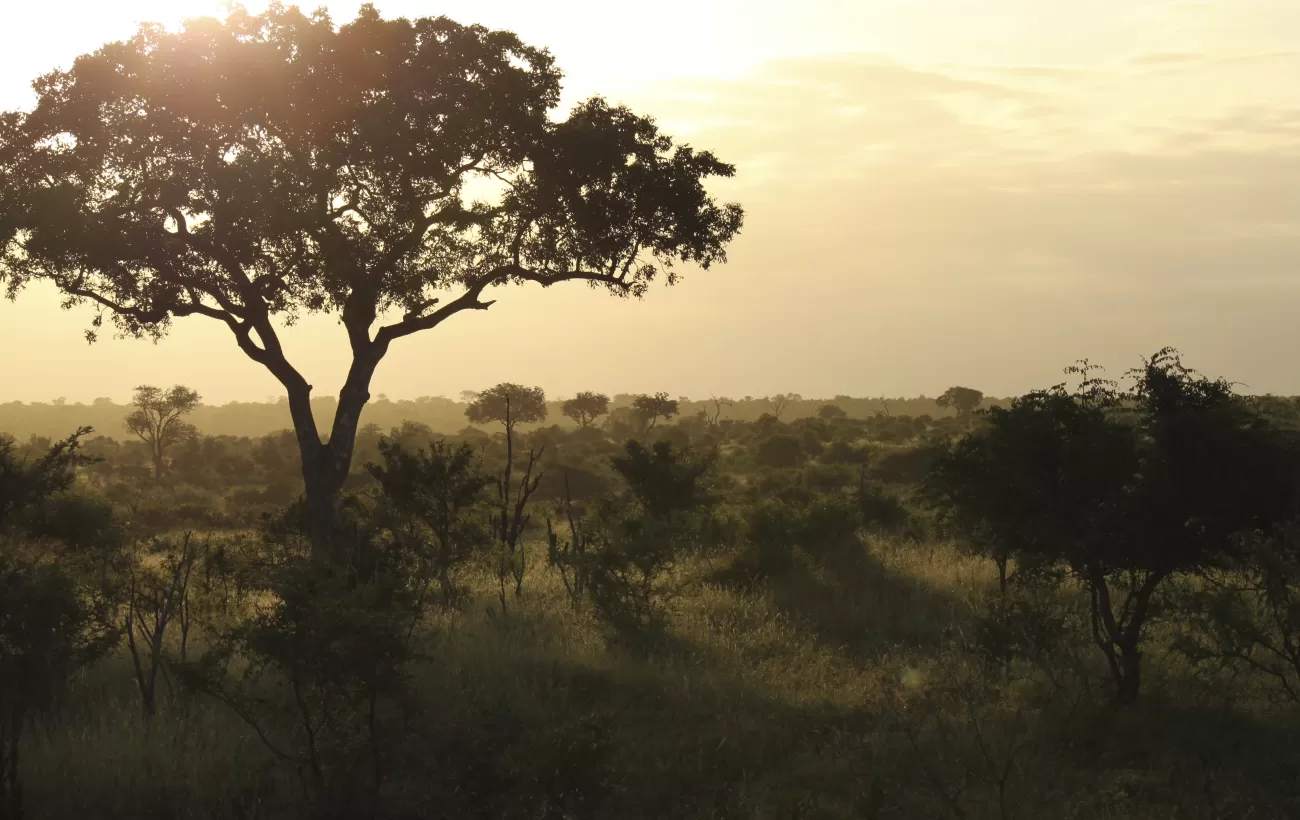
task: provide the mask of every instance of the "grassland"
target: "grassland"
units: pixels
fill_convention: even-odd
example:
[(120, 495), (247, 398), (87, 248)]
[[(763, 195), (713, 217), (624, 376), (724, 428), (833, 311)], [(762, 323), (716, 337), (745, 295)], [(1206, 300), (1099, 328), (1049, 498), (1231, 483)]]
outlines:
[[(1153, 632), (1143, 703), (1125, 710), (1109, 707), (1102, 658), (1087, 642), (1077, 602), (1062, 598), (1037, 604), (1061, 615), (1062, 647), (1011, 661), (990, 661), (986, 613), (997, 591), (992, 566), (945, 543), (874, 539), (818, 562), (797, 553), (794, 565), (773, 579), (741, 582), (729, 555), (699, 556), (677, 567), (665, 633), (650, 643), (613, 642), (599, 622), (572, 607), (556, 574), (538, 560), (529, 572), (523, 597), (504, 615), (496, 609), (495, 579), (479, 568), (468, 579), (474, 595), (461, 609), (435, 615), (419, 638), (423, 659), (410, 667), (411, 693), (402, 744), (385, 792), (385, 817), (702, 818), (1282, 818), (1300, 815), (1296, 714), (1274, 704), (1256, 684), (1196, 673)], [(218, 702), (177, 693), (165, 699), (153, 724), (143, 723), (128, 660), (118, 656), (96, 667), (22, 751), (30, 818), (290, 817), (301, 802), (293, 772), (277, 762), (250, 728)]]

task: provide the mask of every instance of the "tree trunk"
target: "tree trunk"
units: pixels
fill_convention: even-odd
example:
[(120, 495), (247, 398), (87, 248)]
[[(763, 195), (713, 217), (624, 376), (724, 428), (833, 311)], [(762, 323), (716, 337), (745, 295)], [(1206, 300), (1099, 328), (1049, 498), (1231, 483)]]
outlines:
[(1126, 706), (1136, 703), (1139, 694), (1141, 677), (1141, 653), (1135, 640), (1120, 645), (1118, 672), (1116, 683), (1115, 704)]
[(344, 482), (349, 474), (361, 412), (370, 397), (368, 387), (379, 360), (378, 356), (355, 356), (347, 379), (341, 391), (328, 442), (321, 442), (310, 403), (311, 386), (304, 382), (289, 387), (290, 410), (301, 452), (309, 537), (313, 556), (341, 563), (347, 560), (346, 544), (340, 533), (338, 506)]

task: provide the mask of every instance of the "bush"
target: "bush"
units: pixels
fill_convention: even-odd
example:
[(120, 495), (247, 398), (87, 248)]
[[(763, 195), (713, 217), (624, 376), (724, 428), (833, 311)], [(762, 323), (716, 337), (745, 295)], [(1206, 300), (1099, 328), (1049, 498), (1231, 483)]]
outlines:
[(900, 533), (912, 523), (912, 515), (900, 499), (882, 486), (873, 482), (864, 481), (860, 484), (857, 499), (858, 508), (862, 525), (867, 531), (892, 534)]

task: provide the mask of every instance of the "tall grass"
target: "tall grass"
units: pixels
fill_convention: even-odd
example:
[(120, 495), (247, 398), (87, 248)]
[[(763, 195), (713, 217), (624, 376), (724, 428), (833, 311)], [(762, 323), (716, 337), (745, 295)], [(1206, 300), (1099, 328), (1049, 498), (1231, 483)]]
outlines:
[[(586, 611), (573, 612), (559, 578), (536, 559), (508, 615), (495, 611), (495, 579), (486, 569), (471, 573), (472, 599), (458, 611), (434, 614), (419, 638), (426, 660), (411, 668), (415, 695), (400, 770), (386, 798), (394, 817), (751, 818), (1255, 818), (1300, 816), (1300, 787), (1285, 779), (1300, 760), (1296, 715), (1267, 703), (1241, 682), (1197, 677), (1153, 636), (1147, 701), (1122, 712), (1108, 707), (1103, 667), (1088, 652), (1087, 635), (1073, 635), (1082, 665), (1051, 659), (995, 665), (971, 650), (969, 639), (997, 586), (993, 567), (947, 544), (874, 539), (819, 562), (800, 555), (789, 572), (761, 583), (734, 582), (726, 555), (690, 559), (677, 569), (667, 632), (651, 646), (617, 644)], [(31, 817), (295, 817), (295, 785), (236, 716), (209, 700), (165, 697), (156, 720), (146, 729), (125, 659), (116, 658), (95, 668), (23, 749), (26, 795)]]

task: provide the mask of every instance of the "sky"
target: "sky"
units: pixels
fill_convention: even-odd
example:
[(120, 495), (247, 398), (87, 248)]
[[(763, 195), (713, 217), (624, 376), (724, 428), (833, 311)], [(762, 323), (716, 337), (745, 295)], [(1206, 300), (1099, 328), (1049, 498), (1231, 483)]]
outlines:
[[(604, 0), (379, 0), (384, 16), (437, 15), (517, 31), (525, 41), (550, 48), (566, 75), (565, 108), (595, 92), (654, 116), (673, 135), (737, 165), (737, 177), (711, 187), (718, 197), (746, 207), (746, 228), (729, 250), (730, 262), (629, 302), (573, 286), (505, 292), (497, 305), (396, 343), (377, 373), (370, 392), (397, 398), (457, 394), (507, 380), (539, 385), (554, 397), (587, 390), (685, 395), (932, 396), (957, 383), (1002, 397), (1057, 383), (1069, 363), (1086, 357), (1117, 376), (1166, 344), (1180, 348), (1191, 367), (1241, 383), (1243, 392), (1300, 394), (1300, 56), (1300, 4), (1292, 0), (801, 0), (661, 0), (652, 7)], [(87, 347), (88, 310), (61, 311), (57, 294), (36, 286), (0, 306), (0, 346), (23, 353), (5, 362), (0, 401), (126, 399), (137, 384), (188, 384), (214, 404), (281, 396), (279, 383), (239, 352), (225, 327), (201, 318), (179, 320), (161, 343), (104, 337)], [(221, 12), (220, 0), (0, 2), (0, 110), (31, 105), (30, 80), (151, 20), (175, 26), (182, 17)], [(330, 317), (311, 317), (287, 332), (286, 348), (319, 396), (338, 393), (349, 360), (344, 330)], [(335, 21), (351, 19), (359, 2), (329, 2)]]

